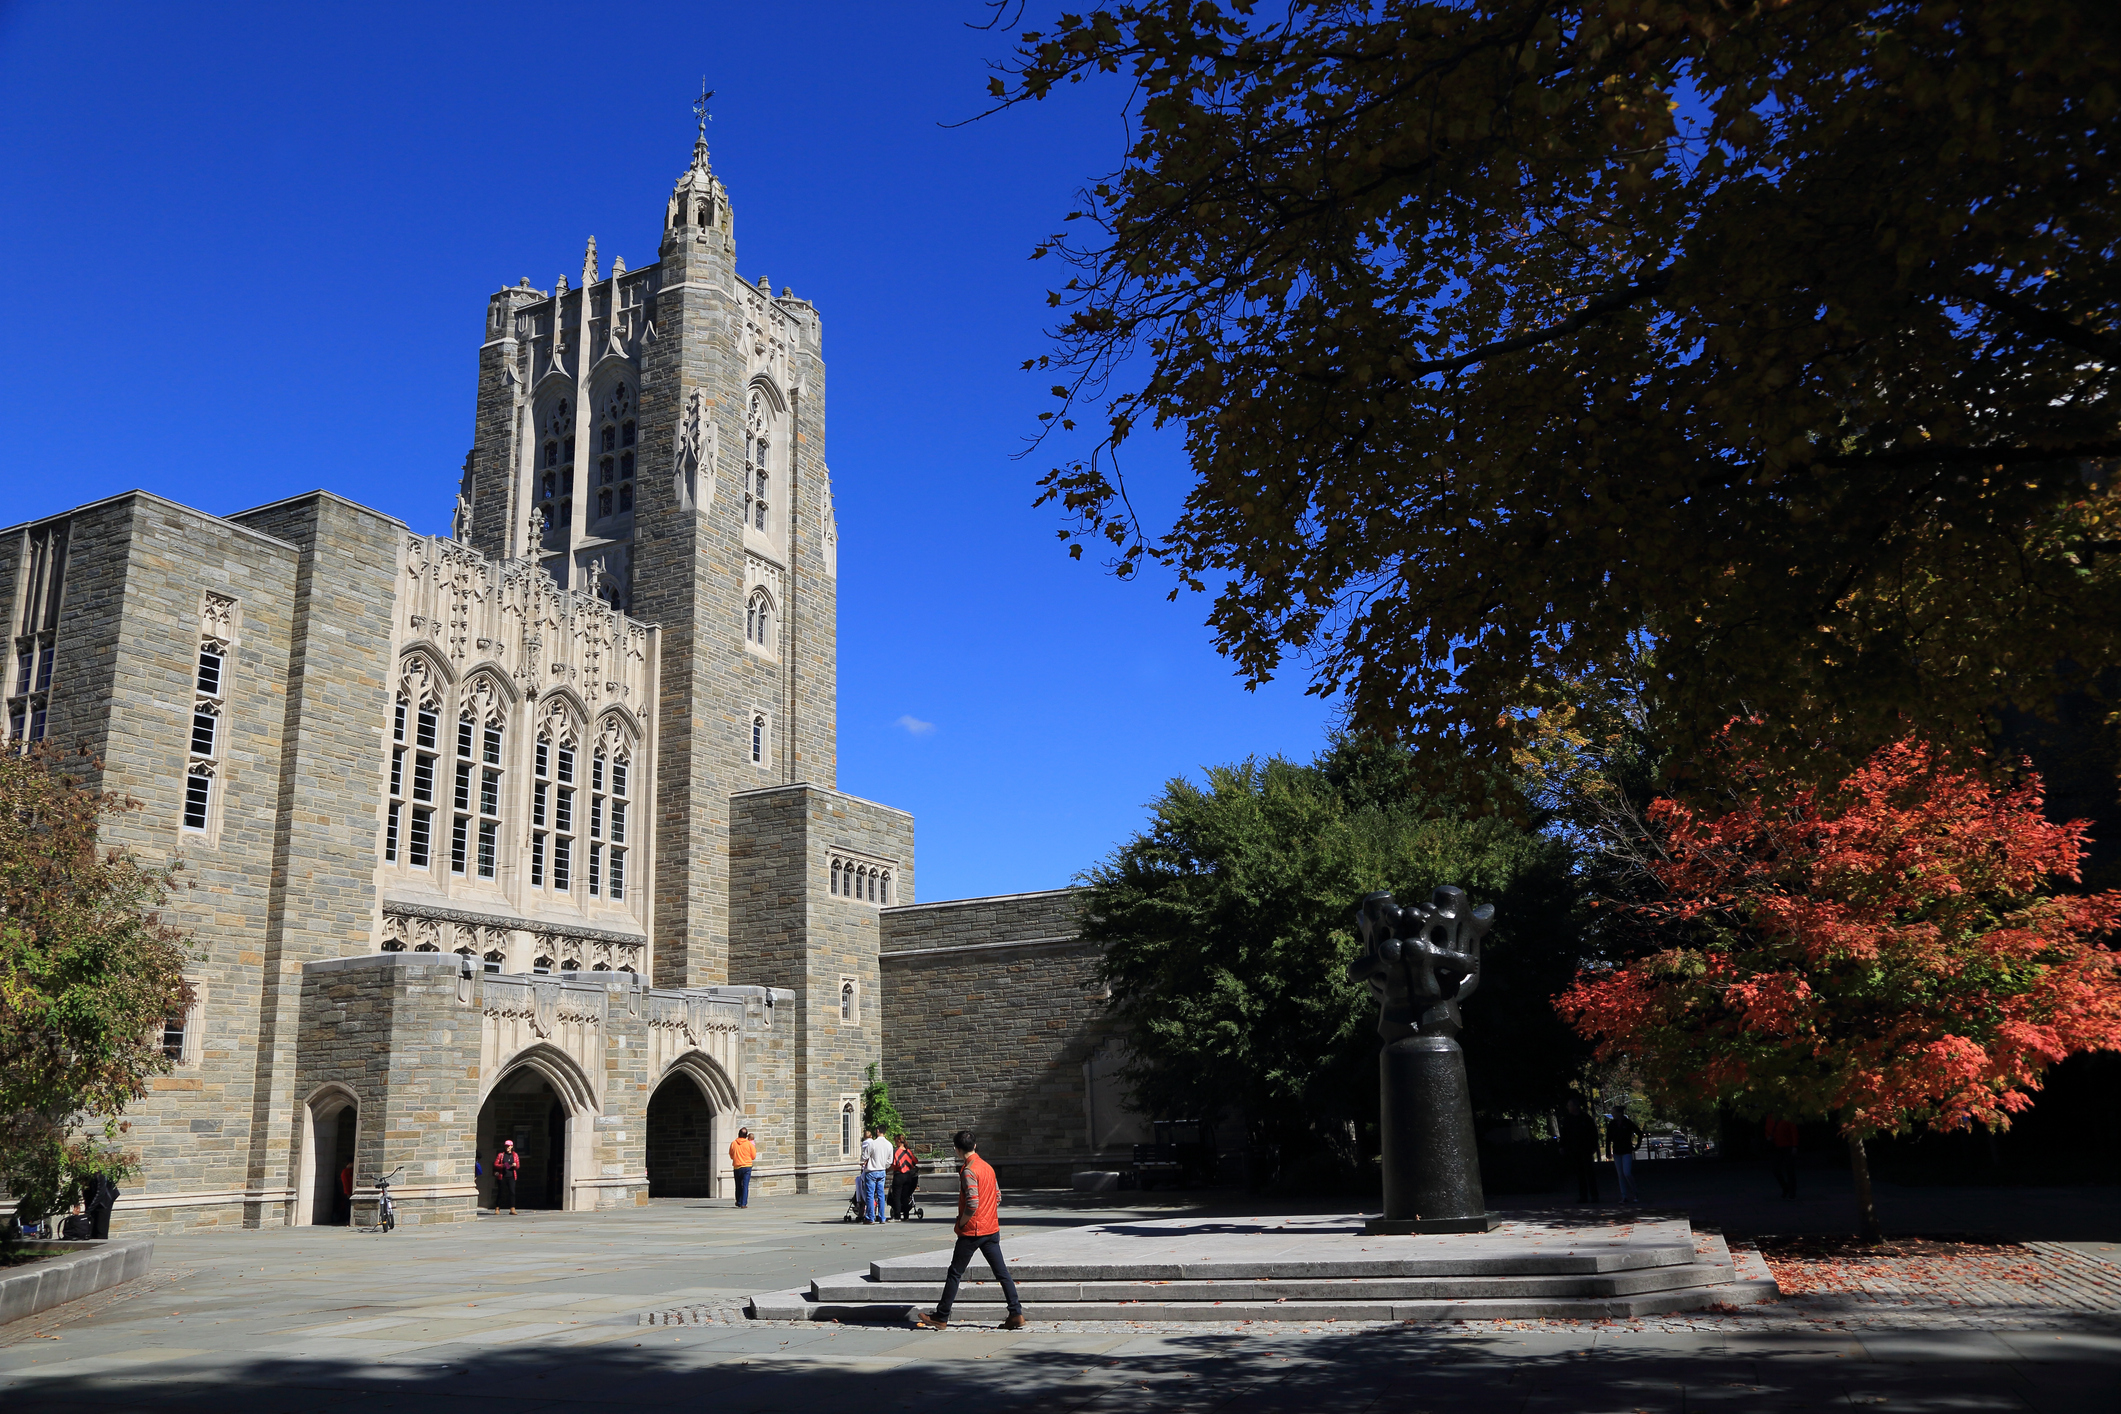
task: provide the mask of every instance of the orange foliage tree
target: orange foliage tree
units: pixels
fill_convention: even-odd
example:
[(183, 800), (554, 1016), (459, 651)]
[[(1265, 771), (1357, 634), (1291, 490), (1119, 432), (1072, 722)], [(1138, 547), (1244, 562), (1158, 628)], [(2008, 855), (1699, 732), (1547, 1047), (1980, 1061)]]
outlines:
[(2055, 880), (2077, 881), (2087, 824), (2046, 820), (2038, 776), (2001, 787), (1918, 740), (1885, 746), (1831, 791), (1801, 786), (1755, 758), (1741, 767), (1747, 788), (1735, 808), (1709, 815), (1667, 798), (1650, 809), (1669, 854), (1651, 866), (1667, 896), (1633, 907), (1666, 927), (1673, 946), (1581, 976), (1556, 1005), (1606, 1058), (1634, 1057), (1667, 1096), (1723, 1104), (1745, 1114), (1835, 1120), (1849, 1145), (1864, 1237), (1879, 1235), (1863, 1147), (1866, 1137), (1913, 1128), (2003, 1127), (2028, 1105), (2046, 1067), (2079, 1050), (2121, 1048), (2121, 959), (2101, 941), (2121, 922), (2121, 891), (2087, 896), (2054, 893)]

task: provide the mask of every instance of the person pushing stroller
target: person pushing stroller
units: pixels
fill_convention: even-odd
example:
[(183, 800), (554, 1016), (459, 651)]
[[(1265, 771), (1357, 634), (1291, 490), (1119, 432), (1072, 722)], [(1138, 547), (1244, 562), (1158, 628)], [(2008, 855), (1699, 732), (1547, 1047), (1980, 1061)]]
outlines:
[(903, 1134), (893, 1135), (894, 1150), (890, 1166), (890, 1206), (893, 1219), (902, 1222), (910, 1220), (919, 1183), (919, 1160)]

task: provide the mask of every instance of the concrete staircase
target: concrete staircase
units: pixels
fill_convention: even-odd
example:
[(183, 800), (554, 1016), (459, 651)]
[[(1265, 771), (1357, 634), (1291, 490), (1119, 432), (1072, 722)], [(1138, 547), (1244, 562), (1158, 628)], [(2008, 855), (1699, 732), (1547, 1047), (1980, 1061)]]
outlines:
[[(1112, 1224), (1004, 1240), (1028, 1319), (1049, 1321), (1456, 1320), (1631, 1317), (1768, 1301), (1780, 1296), (1764, 1265), (1753, 1253), (1736, 1262), (1720, 1235), (1695, 1233), (1683, 1216), (1592, 1220), (1553, 1218), (1506, 1222), (1490, 1234), (1365, 1236), (1362, 1216), (1166, 1220)], [(950, 1253), (944, 1250), (872, 1263), (868, 1271), (816, 1278), (807, 1288), (755, 1296), (747, 1309), (757, 1319), (894, 1322), (931, 1308), (940, 1294)], [(1000, 1288), (976, 1256), (951, 1319), (974, 1324), (998, 1321), (1004, 1312)]]

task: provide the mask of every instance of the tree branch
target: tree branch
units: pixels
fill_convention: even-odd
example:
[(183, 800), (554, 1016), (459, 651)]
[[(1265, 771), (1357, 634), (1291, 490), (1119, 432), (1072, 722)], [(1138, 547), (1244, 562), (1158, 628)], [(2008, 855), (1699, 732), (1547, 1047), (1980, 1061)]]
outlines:
[[(1594, 297), (1577, 313), (1547, 328), (1485, 345), (1460, 355), (1408, 365), (1401, 376), (1411, 379), (1438, 373), (1456, 372), (1479, 362), (1537, 346), (1574, 333), (1607, 316), (1663, 291), (1670, 283), (1672, 268), (1668, 267), (1648, 280)], [(1339, 379), (1319, 375), (1301, 375), (1320, 382), (1333, 382)]]
[(2003, 444), (1968, 447), (1914, 447), (1867, 454), (1849, 454), (1813, 459), (1812, 465), (1841, 468), (1922, 465), (1984, 466), (2091, 460), (2121, 456), (2121, 439), (2105, 439), (2044, 447)]
[(2003, 314), (2029, 332), (2047, 340), (2064, 344), (2110, 362), (2121, 362), (2121, 341), (2071, 321), (2067, 317), (2040, 307), (1989, 283), (1964, 277), (1951, 287), (1950, 293)]

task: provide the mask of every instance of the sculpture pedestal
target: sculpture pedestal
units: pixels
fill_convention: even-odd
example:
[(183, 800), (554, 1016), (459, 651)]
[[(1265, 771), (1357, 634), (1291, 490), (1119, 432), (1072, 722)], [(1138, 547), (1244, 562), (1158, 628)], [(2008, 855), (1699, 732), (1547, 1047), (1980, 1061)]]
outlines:
[(1384, 1217), (1367, 1225), (1366, 1232), (1381, 1234), (1486, 1232), (1494, 1225), (1485, 1205), (1462, 1049), (1450, 1035), (1415, 1035), (1392, 1040), (1381, 1049), (1381, 1123)]

